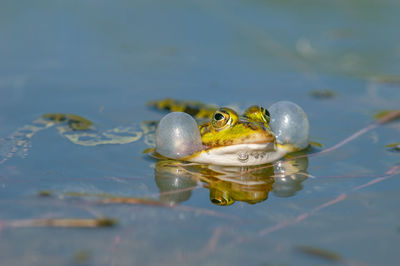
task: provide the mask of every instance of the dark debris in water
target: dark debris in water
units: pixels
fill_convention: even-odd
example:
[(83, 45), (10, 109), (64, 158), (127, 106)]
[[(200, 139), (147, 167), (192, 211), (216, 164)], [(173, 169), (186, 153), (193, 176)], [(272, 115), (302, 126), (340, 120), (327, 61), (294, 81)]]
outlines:
[(106, 227), (110, 227), (115, 226), (118, 222), (118, 220), (111, 218), (103, 217), (98, 218), (90, 218), (86, 219), (76, 218), (62, 218), (40, 219), (16, 220), (9, 223), (9, 227), (58, 227), (79, 228), (91, 228)]
[(141, 152), (144, 154), (147, 154), (155, 152), (155, 148), (151, 147), (149, 148), (147, 148)]
[(400, 86), (400, 75), (377, 75), (379, 76), (374, 76), (373, 79), (374, 82), (385, 84), (392, 86)]
[(106, 198), (115, 197), (115, 195), (108, 193), (98, 193), (80, 192), (68, 191), (60, 194), (47, 190), (42, 190), (37, 192), (37, 195), (41, 197), (49, 197), (57, 195), (59, 197), (89, 197), (102, 198)]
[(87, 250), (79, 250), (74, 256), (74, 260), (75, 264), (84, 264), (88, 263), (91, 258), (91, 253)]
[(314, 141), (310, 141), (309, 144), (311, 146), (317, 148), (322, 148), (323, 146), (323, 144), (319, 142)]
[(337, 93), (335, 91), (327, 89), (314, 89), (316, 90), (312, 90), (309, 92), (310, 96), (316, 99), (331, 99), (337, 96)]
[(99, 200), (98, 203), (103, 204), (131, 204), (135, 205), (137, 204), (141, 205), (160, 206), (164, 206), (166, 207), (171, 206), (163, 202), (156, 200), (143, 198), (125, 197), (112, 197), (114, 198), (110, 198)]
[(86, 130), (90, 128), (91, 127), (93, 123), (89, 120), (77, 115), (71, 114), (51, 113), (49, 114), (44, 114), (42, 117), (49, 120), (53, 121), (56, 123), (67, 123), (68, 126), (71, 130), (76, 131)]
[(295, 249), (300, 252), (311, 256), (316, 257), (330, 261), (332, 261), (337, 262), (342, 260), (342, 257), (338, 254), (332, 251), (324, 249), (318, 248), (320, 247), (304, 246), (299, 246)]
[[(127, 197), (122, 197), (118, 196), (108, 193), (99, 193), (79, 192), (70, 191), (59, 194), (58, 193), (58, 197), (65, 197), (88, 198), (96, 198), (98, 199), (97, 203), (102, 204), (125, 204), (157, 206), (164, 206), (169, 207), (170, 205), (160, 201), (149, 198)], [(38, 195), (43, 197), (50, 196), (54, 195), (54, 193), (47, 191), (38, 191)]]
[(259, 266), (287, 266), (290, 264), (283, 264), (271, 262), (266, 262), (264, 263), (263, 263)]
[[(395, 114), (393, 118), (386, 122), (395, 121), (393, 120), (398, 120), (400, 119), (400, 110), (381, 110), (373, 115), (373, 117), (375, 120), (379, 120), (382, 119), (391, 114)], [(396, 113), (399, 113), (399, 114), (396, 115)]]
[(110, 227), (115, 226), (118, 222), (118, 220), (110, 218), (104, 217), (102, 218), (98, 218), (96, 221), (97, 226), (100, 227)]
[(308, 147), (304, 150), (297, 152), (289, 153), (291, 154), (287, 155), (288, 158), (292, 157), (301, 156), (304, 152), (308, 154), (310, 154), (321, 151), (321, 150), (324, 146), (325, 145), (319, 142), (313, 141), (309, 141), (309, 143)]
[(166, 204), (160, 201), (148, 198), (126, 197), (121, 197), (117, 196), (107, 193), (91, 193), (71, 192), (66, 192), (64, 195), (72, 197), (81, 197), (79, 198), (88, 197), (93, 197), (100, 198), (97, 202), (100, 204), (132, 204), (156, 206), (168, 206), (168, 204)]
[(388, 148), (392, 151), (396, 152), (400, 152), (400, 142), (395, 142), (397, 143), (392, 143), (385, 146)]
[(108, 198), (115, 197), (115, 195), (108, 193), (95, 193), (83, 192), (79, 192), (69, 191), (71, 192), (66, 192), (62, 194), (69, 197), (89, 197), (104, 198)]
[(53, 196), (53, 193), (51, 191), (45, 190), (41, 190), (43, 191), (38, 191), (37, 194), (39, 197), (49, 197)]

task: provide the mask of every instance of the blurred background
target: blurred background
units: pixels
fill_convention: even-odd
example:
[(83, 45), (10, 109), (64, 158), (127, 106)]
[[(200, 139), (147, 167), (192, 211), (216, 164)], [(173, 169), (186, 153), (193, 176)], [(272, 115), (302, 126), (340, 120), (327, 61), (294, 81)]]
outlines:
[[(211, 205), (207, 188), (197, 188), (181, 203), (194, 211), (143, 206), (92, 206), (59, 196), (48, 199), (37, 197), (38, 191), (46, 190), (61, 196), (67, 192), (100, 193), (133, 197), (159, 197), (160, 189), (154, 178), (155, 161), (142, 154), (142, 150), (148, 147), (142, 139), (126, 145), (104, 145), (89, 147), (77, 145), (64, 138), (53, 128), (40, 131), (31, 138), (18, 138), (13, 134), (45, 113), (72, 113), (90, 119), (100, 131), (125, 125), (140, 128), (141, 121), (161, 119), (162, 114), (147, 107), (146, 102), (167, 97), (222, 105), (235, 105), (242, 109), (256, 103), (267, 107), (278, 100), (290, 100), (303, 107), (310, 119), (311, 139), (330, 147), (372, 122), (374, 113), (400, 107), (400, 45), (399, 22), (400, 2), (396, 0), (323, 0), (175, 1), (148, 1), (64, 0), (18, 1), (1, 0), (0, 16), (0, 159), (10, 153), (20, 141), (24, 141), (24, 150), (0, 165), (0, 221), (53, 217), (86, 217), (98, 213), (118, 219), (120, 225), (111, 229), (0, 228), (0, 265), (122, 265), (149, 264), (244, 265), (319, 265), (323, 263), (354, 265), (395, 265), (399, 258), (399, 176), (355, 193), (352, 189), (382, 175), (399, 161), (399, 153), (384, 146), (399, 141), (399, 121), (377, 129), (327, 155), (308, 159), (309, 178), (288, 197), (270, 196), (267, 201), (253, 205), (241, 202), (225, 207)], [(265, 227), (288, 223), (301, 214), (337, 197), (348, 192), (346, 200), (305, 220), (263, 237), (260, 233)], [(197, 209), (236, 216), (240, 221), (206, 215)]]

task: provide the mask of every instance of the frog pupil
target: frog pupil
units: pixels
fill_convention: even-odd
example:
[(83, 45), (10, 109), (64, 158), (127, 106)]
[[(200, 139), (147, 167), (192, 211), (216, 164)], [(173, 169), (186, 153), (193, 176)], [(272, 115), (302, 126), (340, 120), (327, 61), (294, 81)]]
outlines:
[(214, 119), (218, 121), (223, 119), (224, 118), (223, 114), (219, 113), (217, 113), (214, 115)]
[(270, 117), (270, 114), (268, 110), (267, 109), (263, 109), (265, 110), (265, 115), (268, 117)]

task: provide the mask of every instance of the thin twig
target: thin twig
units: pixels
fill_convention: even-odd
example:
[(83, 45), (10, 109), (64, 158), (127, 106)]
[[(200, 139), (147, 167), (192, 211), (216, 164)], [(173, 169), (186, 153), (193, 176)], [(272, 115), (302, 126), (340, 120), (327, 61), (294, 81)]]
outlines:
[[(271, 233), (288, 227), (306, 219), (310, 216), (326, 208), (345, 200), (348, 196), (348, 193), (343, 193), (335, 198), (316, 207), (309, 211), (301, 214), (291, 221), (276, 224), (276, 225), (265, 228), (259, 231), (258, 236), (265, 236)], [(357, 191), (359, 190), (388, 179), (400, 173), (400, 167), (396, 165), (386, 172), (384, 176), (376, 178), (366, 183), (356, 187), (350, 191)]]
[(159, 201), (150, 199), (130, 198), (118, 197), (112, 198), (102, 199), (96, 202), (103, 204), (119, 204), (142, 205), (146, 205), (162, 207), (176, 209), (178, 210), (192, 212), (220, 218), (230, 219), (231, 220), (240, 221), (241, 219), (239, 217), (218, 212), (207, 209), (191, 207), (175, 204), (166, 203)]
[(218, 244), (220, 238), (224, 229), (223, 227), (219, 226), (214, 229), (212, 234), (209, 240), (206, 245), (203, 249), (202, 254), (206, 254), (206, 255), (210, 254), (214, 252)]
[(16, 220), (8, 222), (4, 222), (7, 227), (13, 227), (17, 228), (22, 227), (65, 227), (84, 228), (88, 228), (107, 227), (114, 226), (117, 222), (116, 220), (108, 218), (84, 219), (62, 218), (53, 218), (49, 219), (36, 219)]

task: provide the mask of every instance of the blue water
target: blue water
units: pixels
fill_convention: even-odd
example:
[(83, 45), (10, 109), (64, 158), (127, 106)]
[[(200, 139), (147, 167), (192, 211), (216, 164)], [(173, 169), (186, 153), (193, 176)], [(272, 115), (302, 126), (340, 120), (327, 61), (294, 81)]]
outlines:
[[(372, 114), (385, 109), (399, 109), (400, 39), (398, 32), (399, 1), (273, 1), (113, 1), (6, 1), (0, 10), (0, 125), (1, 151), (5, 151), (11, 135), (45, 113), (74, 113), (90, 119), (99, 130), (129, 125), (139, 128), (142, 121), (159, 119), (164, 115), (145, 106), (148, 101), (166, 97), (195, 100), (222, 105), (234, 105), (243, 109), (252, 104), (270, 105), (278, 100), (291, 100), (303, 107), (310, 119), (311, 139), (330, 147), (373, 122)], [(93, 199), (65, 197), (67, 192), (108, 193), (116, 196), (160, 198), (160, 191), (155, 179), (155, 161), (142, 153), (147, 146), (143, 139), (129, 144), (87, 147), (74, 144), (59, 134), (54, 127), (39, 132), (32, 137), (26, 152), (17, 153), (0, 166), (0, 265), (208, 265), (319, 265), (323, 264), (368, 265), (394, 265), (398, 264), (400, 183), (399, 174), (389, 177), (384, 174), (399, 163), (399, 153), (387, 149), (385, 145), (399, 141), (400, 125), (398, 121), (374, 129), (334, 151), (308, 159), (308, 178), (299, 184), (301, 188), (292, 197), (281, 197), (271, 190), (267, 200), (253, 205), (239, 201), (228, 207), (216, 206), (210, 202), (208, 189), (190, 181), (187, 185), (195, 187), (176, 208), (118, 204), (106, 206), (94, 203)], [(101, 215), (117, 219), (120, 224), (111, 228), (40, 228), (7, 226), (11, 221), (44, 218), (92, 218)], [(299, 251), (305, 245), (338, 254), (342, 259), (337, 261)], [(309, 91), (328, 88), (337, 94), (332, 99), (314, 99)], [(386, 76), (397, 77), (397, 83), (377, 82)], [(387, 178), (363, 188), (355, 189), (382, 176)], [(52, 191), (53, 197), (38, 197), (37, 192)], [(86, 259), (78, 260), (82, 252)]]

